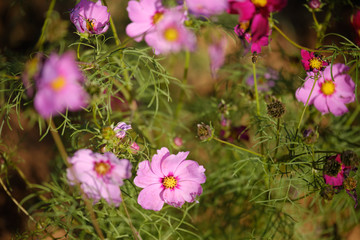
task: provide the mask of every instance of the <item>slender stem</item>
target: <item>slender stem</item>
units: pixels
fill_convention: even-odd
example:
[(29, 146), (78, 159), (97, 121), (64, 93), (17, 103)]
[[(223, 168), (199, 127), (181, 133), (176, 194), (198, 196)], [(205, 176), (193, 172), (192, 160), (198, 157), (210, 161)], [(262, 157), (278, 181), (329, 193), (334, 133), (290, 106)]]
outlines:
[[(187, 84), (188, 72), (190, 60), (190, 53), (187, 49), (187, 51), (185, 51), (185, 60), (183, 76), (182, 82), (185, 86)], [(181, 110), (182, 110), (183, 104), (184, 104), (185, 90), (181, 89), (180, 95), (175, 114), (175, 119), (177, 119)]]
[[(118, 36), (115, 25), (112, 19), (112, 17), (110, 14), (109, 23), (110, 21), (110, 26), (112, 30), (115, 40), (116, 45), (120, 45), (121, 43), (121, 42)], [(103, 5), (107, 7), (108, 7), (106, 0), (102, 0)]]
[(347, 121), (345, 125), (348, 127), (351, 126), (351, 125), (354, 121), (360, 112), (360, 105), (358, 104), (355, 110), (352, 114)]
[(275, 149), (274, 158), (275, 159), (277, 154), (280, 140), (280, 120), (282, 119), (278, 118), (277, 121), (277, 125), (276, 140), (276, 145)]
[(317, 20), (315, 13), (315, 11), (312, 11), (312, 16), (315, 23), (317, 33), (319, 31), (321, 27), (320, 26)]
[[(66, 152), (65, 148), (55, 125), (51, 119), (47, 121), (48, 125), (50, 125), (51, 129), (51, 133), (57, 147), (64, 162), (70, 170), (71, 171), (73, 176), (77, 175), (73, 172), (73, 168), (70, 167), (70, 164), (68, 160), (68, 156)], [(85, 193), (82, 189), (79, 182), (77, 180), (75, 184), (79, 187), (80, 191), (85, 203), (86, 207), (89, 212), (92, 223), (100, 239), (103, 240), (105, 239), (97, 221), (95, 213), (93, 209), (90, 201), (87, 197)]]
[(127, 206), (126, 206), (124, 198), (122, 196), (122, 204), (124, 208), (124, 210), (128, 218), (130, 227), (131, 229), (135, 240), (138, 240), (138, 237), (137, 232), (135, 228), (132, 223), (130, 215), (127, 209)]
[(41, 34), (38, 40), (38, 41), (35, 46), (35, 49), (39, 49), (40, 51), (42, 50), (42, 46), (45, 40), (45, 33), (47, 29), (48, 23), (54, 8), (56, 1), (57, 0), (52, 0), (50, 4), (49, 8), (47, 12), (45, 21), (42, 28)]
[(257, 83), (256, 70), (256, 66), (254, 62), (253, 65), (253, 71), (254, 85), (255, 93), (256, 103), (257, 111), (257, 115), (260, 116), (260, 108), (259, 99), (258, 90)]
[(311, 49), (300, 45), (296, 43), (292, 40), (284, 33), (275, 25), (273, 25), (273, 28), (278, 32), (289, 42), (294, 46), (300, 49), (306, 50), (310, 52), (324, 52), (331, 53), (334, 51), (330, 50), (323, 50)]
[(308, 106), (309, 101), (311, 97), (313, 91), (317, 82), (318, 78), (317, 74), (316, 76), (315, 74), (314, 82), (312, 88), (308, 97), (304, 108), (299, 121), (298, 125), (296, 130), (295, 137), (296, 138), (302, 122), (302, 120), (304, 116), (306, 110)]
[(80, 43), (78, 44), (77, 51), (77, 58), (79, 62), (80, 60), (80, 49), (81, 41), (81, 37), (80, 39)]
[(265, 158), (265, 156), (263, 155), (250, 150), (243, 148), (228, 142), (222, 140), (216, 137), (213, 137), (213, 139), (221, 143), (223, 143), (235, 148), (239, 149), (239, 150), (247, 152), (260, 157)]

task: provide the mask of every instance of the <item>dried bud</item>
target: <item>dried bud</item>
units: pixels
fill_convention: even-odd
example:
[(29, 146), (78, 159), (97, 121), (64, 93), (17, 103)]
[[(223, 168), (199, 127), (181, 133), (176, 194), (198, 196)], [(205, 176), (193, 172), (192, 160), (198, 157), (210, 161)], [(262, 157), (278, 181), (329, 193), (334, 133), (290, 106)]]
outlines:
[(351, 191), (355, 189), (357, 184), (357, 182), (353, 177), (349, 177), (345, 179), (343, 183), (343, 185), (345, 189)]
[(341, 170), (341, 162), (340, 164), (337, 160), (336, 162), (336, 156), (332, 156), (328, 158), (324, 166), (323, 170), (325, 175), (336, 177)]
[(200, 140), (204, 141), (208, 141), (212, 139), (213, 137), (213, 130), (210, 126), (203, 123), (199, 124), (197, 124), (197, 133), (200, 139)]
[(335, 193), (335, 192), (334, 188), (330, 185), (327, 185), (321, 190), (320, 195), (326, 200), (332, 200)]
[(279, 118), (283, 116), (285, 112), (285, 105), (281, 102), (278, 100), (273, 100), (271, 103), (267, 104), (267, 108), (268, 114), (269, 115), (274, 118)]
[(359, 159), (356, 153), (350, 150), (345, 150), (341, 155), (341, 160), (342, 162), (345, 166), (356, 167), (359, 165)]
[(304, 129), (303, 135), (303, 139), (304, 143), (309, 144), (314, 144), (317, 140), (318, 136), (317, 132), (316, 132), (312, 129), (306, 129), (305, 131)]

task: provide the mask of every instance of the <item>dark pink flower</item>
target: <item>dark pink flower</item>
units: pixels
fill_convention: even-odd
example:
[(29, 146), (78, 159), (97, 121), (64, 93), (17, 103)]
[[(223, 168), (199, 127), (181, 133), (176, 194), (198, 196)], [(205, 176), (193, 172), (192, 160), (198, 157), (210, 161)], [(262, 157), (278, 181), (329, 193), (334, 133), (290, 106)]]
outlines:
[[(310, 105), (312, 104), (323, 114), (330, 112), (334, 114), (335, 116), (339, 116), (349, 111), (348, 110), (345, 104), (355, 101), (355, 84), (349, 75), (345, 73), (349, 69), (345, 64), (338, 63), (331, 66), (326, 67), (325, 70), (318, 75), (318, 79), (316, 83), (308, 104)], [(296, 91), (296, 96), (297, 100), (303, 102), (305, 105), (313, 85), (315, 76), (314, 72), (308, 72), (305, 81), (304, 86), (300, 88)], [(330, 74), (332, 69), (332, 75)]]
[(255, 6), (250, 0), (241, 1), (233, 0), (229, 0), (229, 6), (227, 12), (231, 14), (238, 14), (239, 16), (239, 20), (240, 24), (242, 22), (251, 20), (256, 11)]
[(138, 197), (138, 203), (145, 209), (157, 211), (161, 210), (165, 202), (166, 203), (175, 207), (181, 207), (186, 202), (194, 202), (196, 197), (202, 193), (202, 188), (200, 184), (204, 183), (206, 181), (205, 170), (203, 166), (199, 165), (196, 161), (190, 160), (185, 160), (190, 152), (180, 152), (176, 155), (170, 154), (167, 148), (163, 147), (152, 157), (152, 161), (143, 161), (139, 163), (139, 167), (137, 171), (137, 175), (134, 180), (136, 186), (143, 188)]
[(301, 61), (305, 71), (311, 71), (315, 72), (322, 71), (326, 68), (325, 67), (329, 65), (329, 63), (321, 58), (323, 57), (315, 54), (316, 53), (305, 51), (307, 50), (301, 50), (302, 61), (301, 59)]
[(341, 156), (342, 155), (338, 154), (336, 156), (332, 156), (328, 158), (326, 164), (325, 162), (324, 171), (324, 179), (326, 184), (331, 185), (335, 187), (339, 187), (343, 185), (344, 177), (345, 179), (344, 174), (345, 165), (342, 164), (341, 160)]
[(34, 101), (34, 105), (39, 114), (45, 118), (62, 113), (67, 109), (71, 111), (76, 111), (86, 107), (88, 102), (88, 95), (82, 86), (84, 78), (75, 61), (75, 55), (72, 51), (59, 56), (56, 54), (51, 54), (48, 60), (43, 65), (40, 76), (36, 80), (36, 84), (37, 92)]
[(126, 159), (118, 159), (113, 153), (107, 152), (103, 154), (95, 153), (88, 149), (83, 149), (76, 151), (73, 157), (69, 158), (69, 163), (73, 165), (67, 169), (67, 177), (71, 185), (79, 183), (81, 188), (88, 197), (94, 200), (94, 203), (98, 202), (102, 197), (110, 204), (118, 206), (121, 201), (121, 197), (120, 186), (123, 185), (123, 179), (130, 178), (131, 176), (131, 163)]
[(356, 36), (355, 39), (356, 44), (360, 46), (360, 10), (357, 10), (351, 17), (351, 22), (353, 27), (355, 31)]
[(102, 5), (100, 0), (95, 3), (91, 1), (87, 0), (81, 0), (70, 13), (70, 19), (76, 27), (78, 31), (82, 33), (99, 34), (104, 33), (108, 30), (109, 26), (110, 13), (107, 11), (107, 7)]

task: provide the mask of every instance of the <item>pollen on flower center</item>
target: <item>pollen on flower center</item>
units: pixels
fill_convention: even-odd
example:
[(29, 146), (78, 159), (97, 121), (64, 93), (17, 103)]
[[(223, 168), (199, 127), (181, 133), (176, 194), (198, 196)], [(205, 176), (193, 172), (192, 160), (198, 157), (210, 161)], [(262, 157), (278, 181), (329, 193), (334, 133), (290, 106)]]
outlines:
[(326, 80), (324, 81), (326, 82), (322, 83), (321, 88), (322, 93), (326, 95), (332, 95), (334, 93), (335, 89), (335, 84), (330, 80)]
[(51, 88), (55, 91), (59, 91), (63, 89), (66, 83), (65, 78), (61, 76), (58, 77), (52, 81), (50, 85), (51, 85)]
[(167, 176), (169, 177), (164, 177), (162, 181), (162, 183), (165, 188), (171, 188), (171, 189), (175, 188), (177, 184), (177, 180), (172, 176)]
[(312, 69), (316, 69), (320, 70), (323, 66), (323, 64), (321, 60), (315, 57), (311, 59), (310, 58), (309, 64)]
[(255, 6), (260, 7), (265, 7), (267, 3), (267, 0), (252, 0), (252, 2)]
[(175, 42), (174, 41), (178, 40), (179, 36), (179, 33), (177, 29), (173, 27), (169, 27), (171, 28), (166, 29), (164, 33), (164, 35), (165, 39), (171, 42)]
[(162, 21), (163, 16), (163, 12), (156, 12), (152, 18), (153, 22), (153, 24), (157, 24), (161, 19)]
[(95, 162), (94, 165), (94, 169), (98, 175), (99, 176), (103, 176), (107, 174), (111, 169), (111, 165), (109, 161), (98, 161), (100, 162)]
[(96, 20), (93, 19), (91, 20), (86, 20), (86, 27), (88, 30), (89, 31), (94, 31), (94, 21)]

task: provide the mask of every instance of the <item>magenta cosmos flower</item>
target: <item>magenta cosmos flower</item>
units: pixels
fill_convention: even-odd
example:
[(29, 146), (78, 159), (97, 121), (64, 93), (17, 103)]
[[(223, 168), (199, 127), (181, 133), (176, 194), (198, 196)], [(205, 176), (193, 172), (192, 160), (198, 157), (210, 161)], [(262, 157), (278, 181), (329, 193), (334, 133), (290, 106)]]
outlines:
[(36, 84), (37, 92), (34, 101), (35, 108), (39, 114), (45, 118), (62, 113), (67, 109), (71, 111), (76, 111), (86, 107), (88, 100), (88, 95), (81, 85), (84, 80), (84, 77), (78, 68), (74, 58), (75, 56), (73, 52), (69, 52), (59, 56), (56, 54), (51, 54), (48, 60), (43, 65), (40, 76), (36, 80)]
[(110, 14), (107, 10), (107, 7), (102, 5), (100, 0), (95, 3), (91, 1), (85, 0), (81, 0), (70, 13), (70, 18), (71, 22), (75, 25), (78, 31), (82, 33), (99, 34), (105, 33), (109, 27), (109, 22)]
[(355, 31), (356, 36), (355, 39), (356, 44), (360, 46), (360, 10), (357, 10), (351, 17), (351, 23)]
[[(318, 73), (318, 79), (315, 85), (313, 92), (309, 101), (309, 105), (314, 104), (315, 107), (323, 114), (330, 112), (337, 116), (339, 116), (349, 111), (345, 105), (355, 100), (355, 84), (349, 75), (345, 73), (349, 69), (346, 65), (339, 63), (332, 65), (332, 73), (334, 80), (332, 80), (331, 73), (331, 66), (326, 67), (324, 71)], [(314, 72), (308, 72), (305, 81), (304, 86), (300, 88), (296, 91), (296, 96), (297, 100), (303, 102), (305, 105), (313, 85), (315, 76)]]
[(202, 15), (203, 16), (208, 16), (220, 14), (227, 10), (228, 6), (228, 0), (218, 0), (214, 1), (204, 0), (186, 0), (186, 5), (188, 8), (191, 14), (198, 16)]
[(131, 178), (131, 163), (126, 159), (118, 159), (113, 153), (107, 152), (103, 154), (95, 153), (88, 149), (83, 149), (76, 151), (73, 157), (69, 158), (69, 163), (73, 165), (67, 169), (67, 177), (71, 185), (79, 183), (86, 196), (94, 200), (94, 203), (98, 202), (102, 197), (110, 204), (118, 206), (121, 201), (121, 197), (120, 186), (123, 185), (123, 179)]
[(164, 13), (162, 20), (158, 23), (154, 29), (146, 34), (145, 39), (146, 43), (154, 49), (155, 54), (165, 54), (173, 52), (178, 52), (181, 50), (186, 49), (192, 52), (195, 48), (196, 42), (196, 38), (194, 33), (185, 27), (183, 23), (185, 19), (185, 13), (182, 11), (176, 9), (172, 9)]
[(161, 210), (165, 202), (175, 207), (181, 207), (186, 202), (191, 202), (195, 201), (195, 197), (200, 195), (202, 192), (201, 184), (206, 181), (205, 170), (203, 166), (192, 160), (185, 160), (190, 152), (180, 152), (176, 155), (170, 154), (168, 149), (164, 147), (157, 151), (157, 154), (153, 155), (151, 163), (147, 161), (140, 162), (137, 174), (134, 180), (135, 185), (144, 189), (140, 193), (138, 197), (138, 203), (145, 209), (157, 211)]
[(346, 168), (344, 164), (342, 164), (341, 160), (341, 156), (342, 155), (338, 154), (336, 156), (332, 156), (328, 158), (326, 163), (324, 167), (324, 174), (323, 176), (326, 184), (331, 185), (335, 187), (339, 187), (343, 185), (344, 178), (344, 169)]
[(319, 71), (323, 71), (325, 67), (329, 65), (327, 61), (323, 60), (321, 55), (316, 55), (315, 53), (306, 51), (307, 50), (301, 50), (302, 61), (301, 59), (301, 61), (305, 71), (311, 71), (315, 72), (315, 73)]
[(138, 1), (132, 0), (128, 2), (127, 12), (128, 10), (129, 17), (132, 22), (126, 27), (126, 31), (127, 35), (135, 39), (135, 41), (142, 41), (144, 34), (154, 28), (157, 23), (163, 19), (163, 15), (166, 9), (161, 5), (161, 1), (157, 0), (142, 0)]

